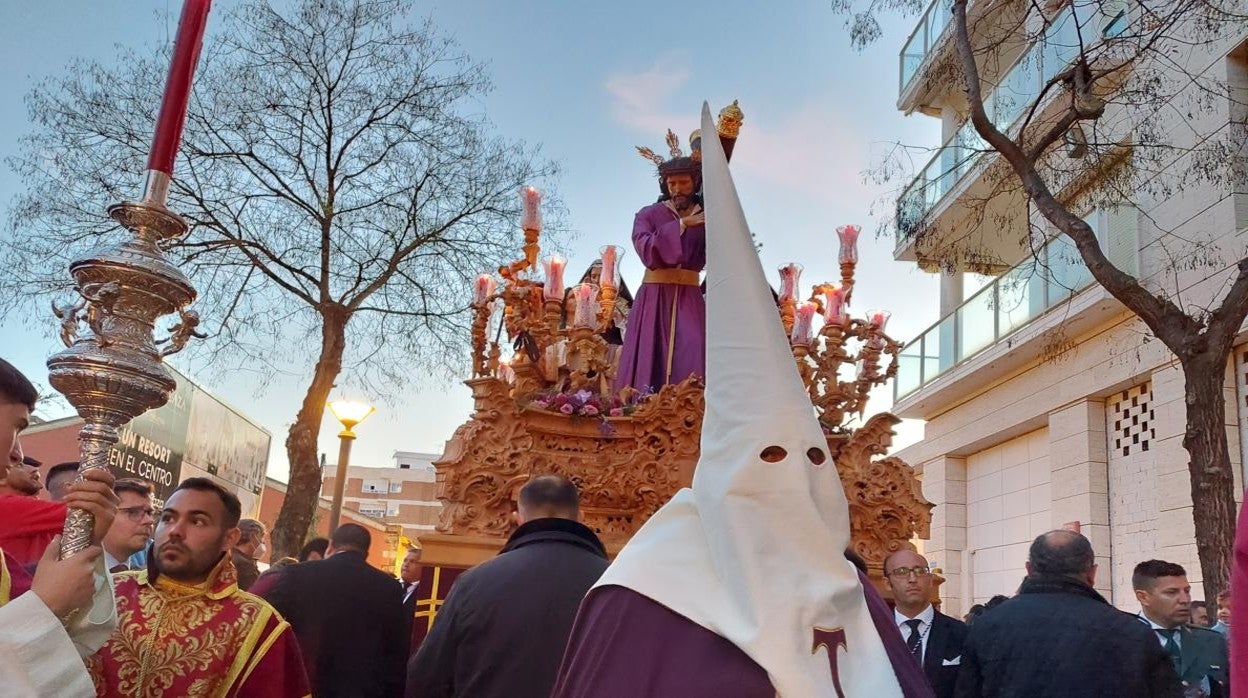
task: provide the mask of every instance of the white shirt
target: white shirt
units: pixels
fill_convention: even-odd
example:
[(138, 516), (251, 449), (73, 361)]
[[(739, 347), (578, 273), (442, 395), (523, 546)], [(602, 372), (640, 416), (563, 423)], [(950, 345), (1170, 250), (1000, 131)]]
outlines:
[[(927, 643), (934, 617), (934, 607), (929, 603), (915, 618), (920, 621), (918, 629), (920, 636), (920, 649), (917, 657), (921, 665), (925, 656)], [(895, 621), (902, 636), (903, 640), (907, 640), (911, 632), (910, 627), (907, 623), (911, 618), (894, 609)]]
[(408, 600), (416, 590), (418, 588), (419, 582), (417, 581), (409, 584), (405, 582), (403, 583), (406, 588), (403, 600), (405, 604)]
[[(1154, 622), (1142, 613), (1138, 615), (1142, 621), (1150, 625), (1153, 630), (1161, 646), (1165, 648), (1167, 642), (1165, 636), (1159, 631), (1168, 629)], [(1175, 632), (1173, 635), (1176, 645), (1181, 649), (1182, 639), (1182, 632)], [(1179, 630), (1178, 625), (1173, 630)]]

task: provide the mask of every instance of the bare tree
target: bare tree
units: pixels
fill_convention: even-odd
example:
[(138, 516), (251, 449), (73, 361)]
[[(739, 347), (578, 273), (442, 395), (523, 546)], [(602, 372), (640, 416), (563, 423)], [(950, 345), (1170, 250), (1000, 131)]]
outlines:
[[(1236, 230), (1209, 230), (1197, 236), (1179, 229), (1184, 224), (1152, 218), (1149, 205), (1175, 197), (1213, 194), (1228, 197), (1246, 192), (1244, 145), (1248, 82), (1218, 62), (1227, 54), (1244, 56), (1245, 6), (1235, 0), (1185, 0), (1129, 2), (1109, 0), (970, 2), (963, 0), (938, 0), (930, 11), (950, 13), (936, 19), (953, 51), (935, 51), (925, 67), (927, 80), (961, 87), (966, 100), (955, 108), (974, 129), (961, 131), (929, 186), (951, 188), (964, 173), (979, 166), (986, 185), (983, 195), (962, 200), (971, 222), (954, 231), (929, 216), (933, 191), (922, 186), (905, 191), (897, 205), (898, 234), (912, 237), (918, 253), (929, 265), (949, 268), (1008, 267), (973, 242), (1005, 234), (1022, 256), (1035, 256), (1053, 230), (1068, 239), (1092, 278), (1138, 317), (1178, 360), (1185, 376), (1186, 429), (1183, 444), (1188, 453), (1196, 542), (1208, 599), (1227, 585), (1235, 521), (1233, 477), (1226, 430), (1224, 384), (1229, 355), (1248, 312), (1248, 260)], [(1164, 268), (1149, 275), (1114, 263), (1108, 245), (1079, 212), (1099, 208), (1128, 209), (1142, 220)], [(859, 46), (880, 37), (879, 13), (920, 11), (928, 4), (919, 0), (834, 0), (834, 9), (849, 15), (850, 40)], [(994, 210), (993, 202), (1013, 194), (1027, 210), (1020, 227), (1017, 210)], [(895, 161), (875, 174), (884, 181), (899, 174)]]
[[(553, 177), (556, 168), (525, 145), (493, 137), (479, 101), (491, 89), (485, 71), (427, 22), (413, 22), (403, 0), (304, 0), (288, 10), (277, 10), (265, 0), (252, 0), (229, 13), (206, 41), (169, 205), (193, 224), (189, 236), (173, 247), (202, 294), (198, 305), (213, 336), (204, 348), (215, 366), (250, 371), (260, 383), (269, 372), (311, 371), (307, 391), (285, 441), (290, 465), (289, 491), (273, 533), (276, 555), (296, 555), (311, 523), (321, 485), (316, 446), (325, 405), (339, 377), (366, 385), (373, 397), (392, 395), (413, 376), (464, 358), (465, 312), (471, 276), (515, 254), (520, 187)], [(81, 61), (39, 85), (26, 97), (35, 132), (23, 139), (21, 155), (10, 163), (27, 184), (11, 210), (11, 230), (1, 255), (8, 273), (0, 282), (4, 308), (46, 308), (46, 296), (65, 291), (65, 263), (116, 230), (101, 214), (106, 204), (136, 193), (168, 57), (123, 49), (116, 67)]]

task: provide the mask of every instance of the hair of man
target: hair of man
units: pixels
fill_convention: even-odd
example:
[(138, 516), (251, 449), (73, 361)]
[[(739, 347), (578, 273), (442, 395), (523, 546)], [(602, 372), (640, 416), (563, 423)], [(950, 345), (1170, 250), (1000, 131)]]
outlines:
[(55, 482), (61, 477), (67, 476), (71, 478), (76, 477), (80, 467), (80, 463), (76, 461), (69, 461), (56, 464), (49, 469), (44, 479), (45, 487), (50, 490), (55, 486)]
[(519, 515), (524, 522), (540, 518), (558, 518), (574, 520), (579, 519), (579, 492), (575, 484), (567, 478), (559, 475), (548, 474), (534, 477), (520, 489), (518, 500)]
[(1039, 535), (1030, 546), (1028, 560), (1032, 574), (1078, 577), (1086, 575), (1095, 567), (1095, 555), (1089, 540), (1079, 533), (1063, 529), (1059, 529)]
[(347, 523), (339, 526), (331, 535), (330, 544), (335, 551), (350, 550), (367, 554), (371, 544), (371, 535), (367, 529), (357, 524)]
[(215, 493), (223, 503), (225, 511), (225, 516), (222, 522), (224, 529), (231, 529), (237, 527), (241, 518), (241, 503), (238, 497), (220, 485), (207, 478), (194, 477), (183, 480), (173, 492), (186, 489)]
[(1133, 590), (1151, 591), (1156, 585), (1159, 579), (1166, 577), (1186, 577), (1187, 573), (1183, 567), (1175, 563), (1154, 559), (1141, 562), (1134, 569), (1132, 577)]
[(309, 560), (311, 555), (315, 553), (323, 559), (329, 544), (329, 539), (322, 537), (316, 537), (307, 541), (302, 548), (298, 557), (298, 562), (305, 562)]
[(37, 389), (19, 370), (7, 361), (0, 359), (0, 402), (11, 404), (20, 404), (24, 405), (33, 412), (39, 397)]
[(141, 480), (130, 478), (116, 480), (113, 487), (114, 492), (119, 495), (123, 492), (129, 492), (144, 497), (151, 497), (154, 491), (151, 485)]
[(258, 543), (263, 540), (268, 531), (266, 525), (262, 522), (254, 519), (244, 518), (237, 523), (241, 533), (240, 540), (240, 544), (249, 543)]

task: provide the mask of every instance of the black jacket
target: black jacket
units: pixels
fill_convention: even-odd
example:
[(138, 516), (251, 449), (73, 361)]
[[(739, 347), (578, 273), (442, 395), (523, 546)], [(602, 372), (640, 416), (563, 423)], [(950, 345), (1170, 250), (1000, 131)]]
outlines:
[(1018, 596), (976, 619), (970, 628), (963, 649), (956, 695), (960, 698), (1079, 698), (1145, 698), (1182, 696), (1177, 674), (1153, 633), (1133, 615), (1114, 609), (1096, 591), (1070, 578), (1032, 576), (1024, 580)]
[(959, 673), (964, 642), (969, 628), (962, 622), (935, 610), (923, 658), (923, 670), (937, 698), (950, 698), (954, 697), (957, 678)]
[(609, 565), (604, 547), (592, 531), (576, 521), (548, 518), (531, 520), (517, 529), (497, 557), (463, 573), (455, 582), (429, 633), (408, 666), (407, 693), (408, 698), (549, 698), (580, 601)]
[(362, 553), (342, 550), (327, 559), (291, 565), (261, 579), (253, 589), (272, 604), (290, 624), (298, 639), (315, 696), (327, 698), (393, 698), (402, 694), (408, 639), (404, 634), (402, 607), (402, 588), (394, 578), (369, 565)]

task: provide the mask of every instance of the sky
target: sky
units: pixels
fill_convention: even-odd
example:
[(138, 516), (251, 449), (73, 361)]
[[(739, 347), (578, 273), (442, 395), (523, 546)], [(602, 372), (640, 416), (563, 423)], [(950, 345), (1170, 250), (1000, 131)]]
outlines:
[[(905, 343), (938, 319), (938, 278), (892, 258), (893, 239), (877, 239), (871, 234), (892, 209), (882, 198), (890, 192), (868, 183), (864, 174), (897, 142), (930, 149), (939, 145), (939, 121), (919, 114), (905, 116), (896, 110), (899, 49), (916, 22), (916, 17), (887, 17), (880, 40), (862, 52), (851, 49), (844, 21), (825, 0), (795, 0), (781, 5), (741, 0), (683, 3), (636, 0), (622, 4), (581, 0), (446, 0), (413, 5), (476, 60), (487, 64), (496, 88), (481, 105), (500, 135), (541, 145), (544, 156), (560, 161), (563, 173), (554, 187), (567, 207), (575, 239), (566, 249), (572, 269), (585, 268), (605, 243), (629, 248), (621, 267), (627, 283), (636, 289), (643, 271), (628, 243), (633, 214), (658, 195), (652, 165), (635, 154), (635, 144), (664, 152), (664, 133), (669, 127), (683, 138), (697, 127), (703, 99), (716, 111), (736, 98), (747, 117), (731, 164), (742, 203), (774, 283), (778, 266), (795, 261), (804, 265), (803, 286), (838, 278), (836, 226), (849, 223), (863, 225), (853, 313), (881, 307), (893, 311), (888, 333)], [(59, 0), (49, 3), (0, 2), (0, 160), (16, 155), (19, 137), (31, 127), (22, 98), (41, 78), (61, 73), (77, 57), (112, 65), (119, 46), (152, 47), (171, 41), (181, 3), (174, 0)], [(455, 379), (421, 378), (359, 427), (351, 461), (358, 465), (390, 466), (395, 450), (441, 453), (446, 441), (471, 412), (470, 392)], [(274, 434), (269, 474), (285, 481), (287, 466), (282, 444), (302, 398), (306, 376), (280, 376), (260, 389), (245, 377), (215, 375), (211, 368), (183, 358), (173, 364)], [(0, 318), (1, 356), (46, 386), (46, 358), (60, 349), (51, 312)], [(23, 186), (8, 166), (0, 165), (1, 245), (8, 230), (9, 203)], [(335, 460), (338, 426), (327, 413), (321, 434), (321, 450)], [(921, 424), (908, 422), (899, 430), (898, 447), (921, 437)], [(888, 409), (892, 386), (874, 392), (870, 412)], [(238, 0), (217, 0), (209, 20), (209, 42), (214, 21)], [(43, 417), (65, 416), (67, 408), (51, 407)], [(368, 395), (346, 394), (339, 397), (369, 400)]]

